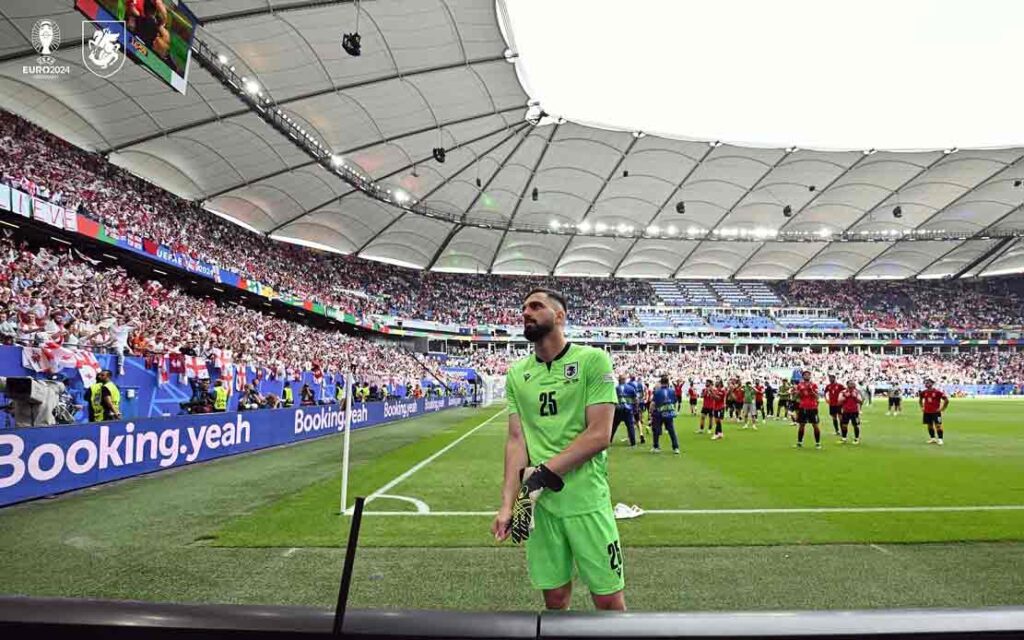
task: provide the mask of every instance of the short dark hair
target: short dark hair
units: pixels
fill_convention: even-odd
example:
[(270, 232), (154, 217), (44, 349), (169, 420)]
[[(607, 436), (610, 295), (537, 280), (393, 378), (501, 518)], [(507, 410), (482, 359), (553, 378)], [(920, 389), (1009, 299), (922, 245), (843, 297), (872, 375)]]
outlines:
[(559, 303), (567, 314), (568, 308), (566, 300), (562, 293), (553, 289), (542, 287), (536, 287), (531, 289), (524, 298), (524, 300), (537, 293), (542, 293)]

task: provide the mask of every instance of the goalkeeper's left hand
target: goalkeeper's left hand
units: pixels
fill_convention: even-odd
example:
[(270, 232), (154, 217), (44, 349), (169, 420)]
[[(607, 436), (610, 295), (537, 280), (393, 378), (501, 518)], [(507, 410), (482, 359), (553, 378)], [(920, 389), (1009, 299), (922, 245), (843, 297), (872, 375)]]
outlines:
[(563, 479), (542, 464), (535, 467), (528, 467), (522, 471), (522, 484), (512, 508), (512, 515), (510, 528), (512, 541), (518, 544), (527, 540), (534, 526), (534, 507), (543, 490), (548, 488), (558, 493), (565, 485)]

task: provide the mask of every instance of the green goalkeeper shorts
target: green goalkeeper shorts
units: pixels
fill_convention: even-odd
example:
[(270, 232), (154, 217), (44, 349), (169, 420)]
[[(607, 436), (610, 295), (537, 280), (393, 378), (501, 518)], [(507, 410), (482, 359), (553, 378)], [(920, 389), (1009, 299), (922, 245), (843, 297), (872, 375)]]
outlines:
[(533, 588), (543, 590), (561, 587), (572, 581), (575, 565), (582, 580), (594, 595), (608, 595), (624, 589), (624, 568), (618, 530), (611, 505), (597, 511), (575, 516), (557, 517), (538, 504), (535, 510), (535, 527), (526, 543), (528, 571)]

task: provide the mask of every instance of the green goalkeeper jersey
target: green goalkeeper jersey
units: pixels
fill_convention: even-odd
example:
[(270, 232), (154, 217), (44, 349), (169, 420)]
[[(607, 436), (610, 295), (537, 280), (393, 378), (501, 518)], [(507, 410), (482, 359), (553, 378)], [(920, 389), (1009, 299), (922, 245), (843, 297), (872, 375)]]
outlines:
[[(586, 429), (586, 408), (591, 405), (617, 402), (615, 379), (610, 358), (603, 350), (567, 343), (566, 347), (549, 365), (531, 355), (515, 363), (508, 371), (506, 385), (509, 414), (519, 414), (531, 467), (546, 462), (562, 451)], [(561, 492), (543, 491), (538, 503), (556, 516), (579, 515), (607, 507), (611, 501), (607, 475), (607, 452), (602, 452), (564, 476), (565, 486)]]

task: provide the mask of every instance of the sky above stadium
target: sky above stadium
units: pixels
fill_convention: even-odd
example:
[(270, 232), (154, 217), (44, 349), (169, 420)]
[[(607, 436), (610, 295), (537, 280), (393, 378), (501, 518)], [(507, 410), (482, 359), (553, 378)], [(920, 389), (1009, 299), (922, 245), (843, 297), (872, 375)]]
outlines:
[(741, 145), (846, 150), (882, 149), (903, 150), (1006, 147), (1024, 145), (1024, 128), (1019, 107), (1024, 97), (1021, 48), (1024, 3), (1019, 0), (858, 0), (854, 2), (811, 0), (717, 0), (711, 3), (676, 0), (635, 0), (628, 2), (506, 0), (524, 88), (549, 114), (592, 125), (703, 140), (720, 140)]

